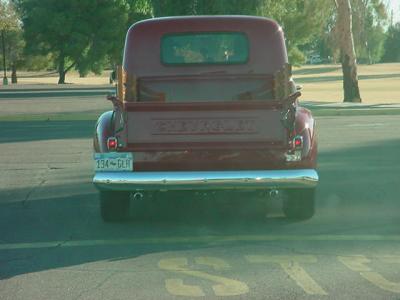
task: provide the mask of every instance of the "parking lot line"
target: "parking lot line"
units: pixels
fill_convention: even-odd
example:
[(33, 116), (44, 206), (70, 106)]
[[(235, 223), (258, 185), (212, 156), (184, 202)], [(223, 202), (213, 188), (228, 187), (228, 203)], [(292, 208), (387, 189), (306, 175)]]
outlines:
[(209, 244), (241, 242), (257, 242), (280, 241), (364, 241), (371, 242), (375, 241), (392, 242), (400, 242), (400, 235), (211, 235), (207, 236), (162, 237), (146, 238), (115, 239), (89, 240), (72, 240), (60, 241), (8, 243), (0, 243), (0, 250), (34, 249), (60, 247), (102, 246), (146, 244), (183, 244), (192, 243)]

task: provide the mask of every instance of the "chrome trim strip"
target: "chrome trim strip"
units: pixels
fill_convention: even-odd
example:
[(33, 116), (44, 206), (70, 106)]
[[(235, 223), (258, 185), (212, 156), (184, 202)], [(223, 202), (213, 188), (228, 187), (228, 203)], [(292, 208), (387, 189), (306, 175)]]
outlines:
[(263, 189), (308, 188), (312, 188), (317, 185), (319, 178), (316, 170), (310, 169), (301, 169), (297, 170), (281, 170), (219, 171), (187, 171), (165, 172), (96, 172), (93, 181), (94, 185), (100, 190), (134, 191), (171, 190), (207, 190), (230, 189)]

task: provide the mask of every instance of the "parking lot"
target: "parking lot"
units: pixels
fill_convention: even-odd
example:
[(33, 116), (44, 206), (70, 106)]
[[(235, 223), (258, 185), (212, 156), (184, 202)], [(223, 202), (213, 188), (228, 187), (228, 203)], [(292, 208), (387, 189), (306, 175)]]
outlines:
[(101, 221), (96, 191), (91, 184), (93, 169), (91, 140), (96, 114), (112, 107), (101, 96), (65, 96), (0, 99), (0, 299), (145, 299), (212, 298), (253, 299), (342, 299), (342, 295), (354, 299), (400, 299), (400, 176), (399, 151), (400, 147), (399, 114), (374, 114), (343, 116), (317, 116), (319, 143), (319, 165), (320, 183), (317, 193), (317, 213), (311, 220), (297, 222), (286, 220), (281, 213), (279, 199), (272, 200), (267, 218), (254, 218), (251, 209), (253, 197), (243, 196), (237, 214), (227, 213), (210, 196), (193, 198), (187, 195), (161, 195), (157, 202), (162, 208), (151, 206), (143, 207), (148, 217), (119, 224), (106, 224)]

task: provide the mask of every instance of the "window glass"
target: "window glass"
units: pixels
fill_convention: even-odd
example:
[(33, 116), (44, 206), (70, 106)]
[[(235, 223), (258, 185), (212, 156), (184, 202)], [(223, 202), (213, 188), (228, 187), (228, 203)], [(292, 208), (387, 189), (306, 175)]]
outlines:
[(216, 33), (198, 33), (182, 34), (166, 35), (162, 38), (161, 49), (161, 59), (163, 64), (243, 64), (247, 62), (249, 54), (249, 45), (247, 37), (244, 33), (232, 32), (228, 33), (224, 32), (218, 32)]

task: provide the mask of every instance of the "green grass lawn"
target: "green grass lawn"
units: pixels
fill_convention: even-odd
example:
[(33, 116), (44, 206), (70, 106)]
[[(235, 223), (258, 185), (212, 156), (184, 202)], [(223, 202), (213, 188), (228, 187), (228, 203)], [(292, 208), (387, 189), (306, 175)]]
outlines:
[[(359, 84), (362, 102), (366, 104), (383, 104), (400, 103), (400, 63), (391, 63), (393, 64), (358, 65)], [(306, 101), (321, 102), (342, 102), (343, 98), (342, 77), (341, 65), (313, 65), (294, 69), (294, 75), (295, 81), (303, 86), (303, 95), (302, 100)]]
[[(111, 104), (102, 96), (85, 98), (76, 97), (62, 99), (48, 98), (4, 99), (0, 100), (0, 121), (20, 121), (85, 120), (96, 120), (100, 113), (112, 108)], [(340, 65), (313, 65), (294, 69), (294, 77), (297, 83), (303, 86), (301, 102), (306, 105), (314, 103), (341, 103), (343, 95), (341, 69)], [(400, 62), (391, 64), (360, 65), (358, 69), (359, 73), (359, 82), (362, 99), (364, 104), (400, 104)], [(317, 116), (346, 115), (381, 114), (400, 114), (400, 108), (390, 109), (376, 108), (361, 109), (313, 107), (313, 113)], [(91, 84), (104, 84), (107, 73), (100, 76), (90, 76), (84, 80)], [(56, 87), (58, 85), (52, 85), (53, 76), (48, 83), (46, 77), (37, 77), (41, 83)], [(71, 73), (71, 78), (78, 77), (78, 74)], [(18, 84), (20, 89), (24, 90), (24, 84)], [(25, 86), (31, 86), (32, 82)]]

